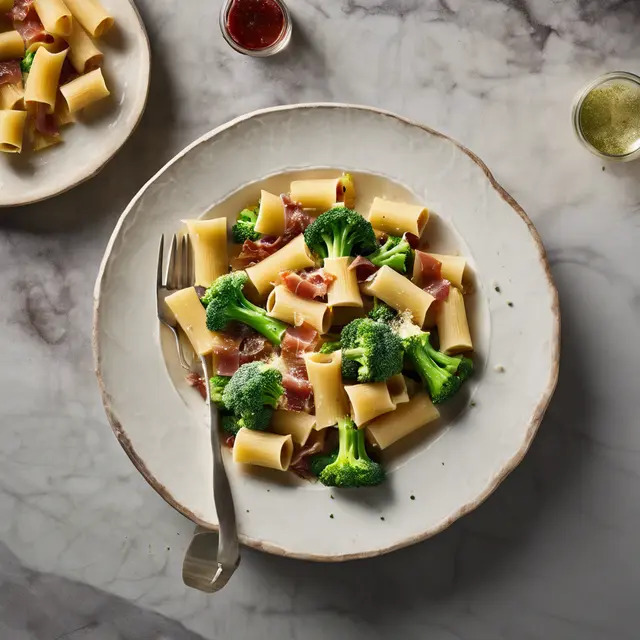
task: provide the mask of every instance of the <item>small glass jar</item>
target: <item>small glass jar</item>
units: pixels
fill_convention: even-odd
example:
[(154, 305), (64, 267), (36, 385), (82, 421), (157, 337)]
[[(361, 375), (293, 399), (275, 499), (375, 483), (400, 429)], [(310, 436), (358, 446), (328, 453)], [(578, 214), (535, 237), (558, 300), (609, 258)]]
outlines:
[(255, 57), (266, 57), (274, 55), (285, 49), (291, 40), (292, 30), (292, 20), (288, 9), (283, 0), (266, 0), (276, 5), (282, 12), (283, 25), (279, 35), (276, 40), (264, 48), (249, 48), (244, 46), (233, 37), (230, 30), (229, 17), (234, 2), (241, 2), (244, 0), (225, 0), (222, 6), (219, 18), (219, 23), (222, 34), (226, 41), (233, 49), (242, 54)]
[[(575, 97), (572, 109), (572, 124), (578, 140), (591, 152), (600, 158), (620, 162), (625, 162), (637, 159), (640, 155), (640, 77), (626, 72), (610, 72), (599, 77), (585, 86)], [(620, 92), (628, 93), (627, 102), (633, 101), (623, 108), (620, 98)], [(620, 127), (614, 132), (611, 126), (616, 118)], [(605, 126), (601, 126), (599, 133), (594, 130), (597, 125), (610, 125), (608, 130)], [(610, 100), (607, 106), (605, 92), (610, 93)], [(591, 119), (592, 128), (588, 126), (587, 119)], [(600, 104), (594, 103), (600, 97)], [(614, 92), (618, 91), (618, 98)], [(594, 118), (600, 121), (594, 122)]]

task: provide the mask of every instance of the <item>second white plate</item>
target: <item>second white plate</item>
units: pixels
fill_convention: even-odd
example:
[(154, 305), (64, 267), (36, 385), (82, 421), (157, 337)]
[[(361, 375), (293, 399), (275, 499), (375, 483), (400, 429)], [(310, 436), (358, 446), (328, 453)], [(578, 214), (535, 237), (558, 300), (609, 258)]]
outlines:
[(149, 89), (150, 69), (150, 52), (148, 38), (139, 14), (131, 0), (101, 0), (115, 20), (115, 27), (96, 43), (104, 54), (103, 74), (111, 93), (109, 98), (93, 106), (79, 117), (77, 123), (64, 127), (62, 131), (64, 142), (37, 153), (27, 150), (20, 154), (0, 154), (0, 207), (23, 205), (39, 201), (66, 191), (92, 177), (113, 157), (131, 135), (143, 114)]

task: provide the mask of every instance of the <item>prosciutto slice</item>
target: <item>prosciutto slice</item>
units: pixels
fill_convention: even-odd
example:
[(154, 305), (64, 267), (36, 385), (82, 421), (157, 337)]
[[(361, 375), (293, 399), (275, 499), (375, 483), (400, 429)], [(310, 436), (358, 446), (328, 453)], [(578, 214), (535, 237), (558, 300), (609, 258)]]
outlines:
[(1, 62), (0, 63), (0, 85), (7, 84), (14, 84), (22, 81), (22, 75), (20, 67), (20, 60), (10, 60)]
[(366, 258), (362, 256), (357, 256), (351, 263), (348, 268), (348, 269), (356, 272), (356, 277), (359, 284), (365, 281), (377, 272), (378, 268)]
[(241, 366), (247, 363), (266, 359), (273, 353), (273, 348), (270, 342), (263, 336), (260, 334), (256, 333), (244, 339), (240, 345), (239, 356), (239, 365)]
[[(43, 25), (35, 11), (28, 8), (23, 18), (14, 18), (13, 23), (14, 29), (18, 31), (25, 42), (25, 48), (36, 42), (53, 42), (54, 38), (50, 34), (46, 33)], [(18, 15), (23, 15), (20, 11)], [(15, 11), (16, 5), (13, 6)]]
[(328, 286), (335, 280), (335, 276), (321, 268), (312, 270), (298, 271), (283, 271), (280, 275), (283, 284), (294, 294), (300, 297), (308, 299), (323, 298), (327, 295)]
[(200, 394), (205, 401), (207, 397), (206, 384), (204, 378), (198, 374), (194, 372), (190, 372), (185, 378), (188, 384), (197, 390)]
[(224, 376), (232, 376), (238, 369), (240, 365), (240, 360), (239, 349), (240, 343), (237, 339), (220, 332), (219, 337), (211, 353), (215, 356), (217, 368), (217, 374)]
[(14, 0), (13, 6), (11, 10), (7, 15), (10, 20), (15, 21), (24, 21), (29, 13), (32, 6), (35, 0)]
[(286, 331), (281, 346), (281, 356), (288, 370), (283, 377), (283, 385), (285, 389), (285, 397), (284, 402), (285, 408), (298, 411), (311, 409), (313, 405), (312, 387), (308, 381), (306, 366), (303, 358), (304, 353), (315, 350), (319, 340), (318, 332), (307, 324), (296, 327), (289, 327)]
[(436, 259), (423, 251), (415, 250), (415, 259), (420, 269), (415, 283), (425, 291), (430, 294), (438, 301), (447, 300), (450, 288), (450, 282), (441, 276), (441, 263)]
[(284, 194), (280, 196), (284, 206), (285, 218), (285, 231), (284, 236), (285, 240), (285, 244), (304, 231), (307, 227), (311, 223), (312, 219), (309, 215), (305, 213), (301, 205), (295, 202), (294, 203), (288, 195)]
[(42, 134), (49, 136), (55, 136), (59, 135), (59, 130), (54, 115), (47, 113), (47, 105), (40, 103), (36, 103), (35, 122), (35, 129)]
[(284, 405), (288, 411), (303, 411), (311, 406), (313, 389), (309, 381), (286, 372), (283, 376), (282, 384), (285, 390), (284, 397)]

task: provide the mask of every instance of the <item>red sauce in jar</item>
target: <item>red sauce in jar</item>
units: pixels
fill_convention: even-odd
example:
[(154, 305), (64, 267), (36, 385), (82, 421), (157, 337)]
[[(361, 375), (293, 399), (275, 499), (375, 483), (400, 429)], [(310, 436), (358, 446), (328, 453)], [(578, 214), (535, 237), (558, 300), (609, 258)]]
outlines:
[(227, 15), (227, 29), (232, 39), (238, 44), (246, 49), (253, 50), (265, 49), (279, 40), (285, 27), (285, 17), (282, 9), (275, 0), (234, 0)]

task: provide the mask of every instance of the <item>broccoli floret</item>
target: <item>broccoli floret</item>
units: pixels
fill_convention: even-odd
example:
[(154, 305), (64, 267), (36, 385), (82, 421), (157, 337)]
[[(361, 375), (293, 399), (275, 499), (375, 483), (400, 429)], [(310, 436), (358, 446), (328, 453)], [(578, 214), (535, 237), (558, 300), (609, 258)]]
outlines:
[(469, 365), (470, 359), (466, 358), (463, 367), (464, 378), (455, 375), (462, 361), (462, 357), (452, 357), (435, 350), (431, 345), (429, 332), (420, 332), (415, 335), (409, 336), (403, 342), (406, 352), (424, 383), (428, 389), (434, 404), (442, 403), (454, 395), (460, 388), (463, 381), (469, 374)]
[(309, 457), (309, 469), (311, 473), (317, 477), (319, 477), (324, 468), (336, 461), (338, 454), (337, 450), (328, 454), (320, 454)]
[(473, 361), (471, 358), (464, 356), (460, 356), (460, 363), (456, 372), (456, 375), (460, 378), (461, 382), (464, 382), (472, 375), (474, 367), (473, 366)]
[(364, 436), (364, 430), (357, 429), (351, 419), (346, 416), (338, 420), (339, 440), (338, 454), (334, 462), (330, 463), (320, 472), (319, 478), (323, 485), (347, 488), (377, 485), (385, 479), (385, 473), (383, 467), (370, 459), (366, 451)]
[(231, 435), (237, 435), (240, 428), (238, 421), (234, 415), (230, 414), (225, 414), (221, 416), (221, 424), (223, 431)]
[(222, 395), (225, 388), (229, 382), (231, 378), (226, 376), (217, 375), (212, 377), (211, 377), (209, 382), (210, 396), (212, 402), (222, 405)]
[(319, 352), (325, 354), (330, 354), (340, 349), (341, 345), (340, 341), (328, 341), (330, 342), (325, 342), (320, 346)]
[(411, 255), (411, 248), (408, 242), (401, 237), (389, 236), (386, 242), (375, 251), (366, 257), (371, 262), (378, 267), (387, 266), (401, 273), (405, 273), (407, 268), (407, 257)]
[(35, 55), (35, 50), (27, 53), (21, 61), (20, 65), (22, 73), (26, 74), (30, 72), (33, 62)]
[(209, 330), (214, 331), (222, 331), (230, 321), (235, 320), (243, 323), (253, 328), (264, 336), (275, 345), (280, 345), (282, 336), (288, 325), (267, 316), (265, 310), (249, 302), (241, 291), (249, 278), (244, 271), (237, 271), (219, 277), (208, 289), (201, 300), (206, 306), (206, 323)]
[(304, 239), (308, 247), (322, 258), (333, 258), (344, 257), (356, 254), (365, 254), (370, 253), (376, 249), (376, 238), (371, 224), (356, 211), (343, 206), (337, 206), (320, 215), (316, 220), (304, 230)]
[(260, 234), (255, 231), (255, 226), (258, 216), (259, 210), (259, 206), (255, 206), (257, 207), (244, 209), (238, 214), (238, 218), (236, 224), (233, 226), (232, 231), (233, 238), (235, 242), (241, 244), (248, 240), (257, 240), (260, 238)]
[(225, 407), (235, 416), (239, 428), (246, 427), (250, 429), (263, 430), (267, 428), (271, 419), (273, 411), (284, 391), (281, 372), (273, 367), (261, 362), (251, 362), (241, 366), (228, 383), (223, 391), (222, 400)]
[(375, 321), (382, 322), (387, 324), (396, 318), (397, 314), (396, 310), (390, 307), (377, 298), (374, 298), (374, 305), (367, 315), (371, 319)]
[(403, 350), (402, 341), (396, 333), (386, 324), (374, 321), (368, 318), (359, 318), (348, 324), (343, 330), (341, 336), (341, 341), (343, 365), (343, 376), (352, 380), (355, 372), (358, 382), (382, 382), (402, 371), (403, 363)]

